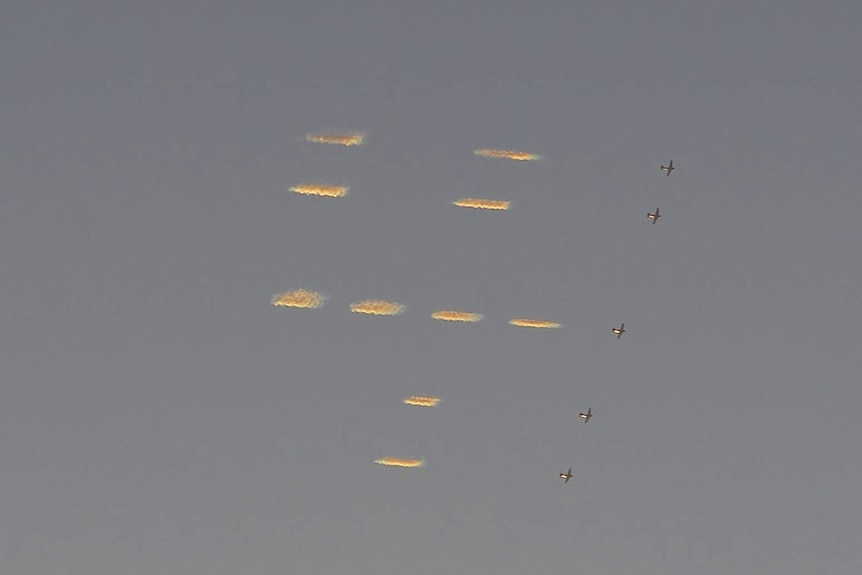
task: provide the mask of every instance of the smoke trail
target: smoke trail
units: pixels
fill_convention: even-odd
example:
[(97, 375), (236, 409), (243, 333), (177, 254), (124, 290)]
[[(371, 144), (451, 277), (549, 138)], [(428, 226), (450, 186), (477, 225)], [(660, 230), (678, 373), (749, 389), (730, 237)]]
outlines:
[(478, 209), (495, 210), (509, 210), (511, 203), (510, 201), (484, 199), (480, 198), (462, 198), (453, 202), (454, 205), (461, 207), (466, 207)]
[(364, 300), (350, 304), (351, 311), (355, 313), (392, 316), (401, 314), (405, 308), (403, 304), (381, 300)]
[(479, 149), (474, 151), (474, 154), (480, 156), (490, 158), (498, 158), (522, 161), (534, 161), (542, 158), (541, 156), (533, 153), (512, 150), (496, 149)]
[(435, 407), (440, 403), (440, 399), (436, 397), (430, 396), (410, 396), (402, 401), (407, 405), (413, 406), (430, 407)]
[(411, 468), (423, 467), (425, 463), (423, 459), (407, 459), (387, 456), (380, 459), (375, 460), (375, 462), (381, 465)]
[(278, 294), (272, 297), (271, 304), (277, 307), (294, 307), (312, 309), (323, 306), (327, 298), (323, 293), (308, 290), (301, 289)]
[(508, 322), (511, 325), (522, 327), (537, 328), (557, 328), (561, 327), (561, 324), (556, 322), (536, 319), (514, 318)]
[(431, 314), (432, 318), (443, 321), (456, 322), (478, 322), (483, 318), (483, 314), (465, 312), (454, 310), (440, 310)]
[(304, 195), (313, 195), (327, 197), (343, 197), (347, 195), (349, 191), (349, 186), (342, 186), (318, 184), (307, 184), (298, 184), (290, 188), (290, 190), (296, 193)]
[(355, 146), (363, 144), (365, 140), (365, 134), (361, 132), (346, 132), (344, 133), (319, 133), (306, 135), (306, 140), (311, 142), (347, 146)]

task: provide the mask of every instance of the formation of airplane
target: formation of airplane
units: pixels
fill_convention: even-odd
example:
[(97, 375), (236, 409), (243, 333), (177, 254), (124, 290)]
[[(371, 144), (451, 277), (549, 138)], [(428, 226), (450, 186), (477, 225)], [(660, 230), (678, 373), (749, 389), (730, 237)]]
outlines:
[[(657, 206), (654, 212), (648, 212), (647, 217), (651, 220), (651, 224), (655, 224), (661, 216), (660, 209)], [(626, 334), (625, 323), (621, 323), (620, 327), (615, 327), (611, 330), (617, 337), (619, 340), (625, 332)], [(588, 408), (587, 412), (580, 412), (579, 417), (587, 424), (592, 417), (592, 408)], [(666, 172), (666, 176), (670, 176), (671, 172), (675, 169), (672, 159), (667, 166), (661, 164), (661, 170)], [(558, 474), (563, 481), (567, 484), (572, 477), (572, 470), (570, 467), (567, 472)]]
[[(660, 210), (657, 206), (654, 212), (648, 212), (647, 216), (651, 220), (654, 225), (661, 216)], [(611, 330), (617, 337), (619, 340), (625, 332), (626, 334), (625, 323), (621, 323), (620, 327), (615, 327)], [(579, 413), (579, 417), (587, 424), (592, 417), (592, 408), (588, 408), (586, 412)], [(667, 166), (662, 165), (661, 170), (665, 171), (668, 177), (675, 168), (672, 159)], [(560, 473), (560, 478), (564, 479), (564, 483), (568, 483), (572, 476), (572, 471), (570, 467), (566, 473)]]
[(670, 176), (671, 172), (676, 168), (673, 165), (673, 161), (671, 160), (667, 166), (662, 165), (660, 170), (667, 171), (666, 176)]

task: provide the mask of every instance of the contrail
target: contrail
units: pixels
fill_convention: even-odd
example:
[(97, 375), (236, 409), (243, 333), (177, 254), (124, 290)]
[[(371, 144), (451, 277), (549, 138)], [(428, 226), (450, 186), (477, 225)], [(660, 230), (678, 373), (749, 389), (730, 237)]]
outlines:
[(441, 402), (440, 398), (435, 397), (431, 396), (410, 396), (402, 401), (407, 405), (414, 406), (429, 407), (433, 407), (437, 406)]
[(479, 149), (474, 151), (474, 154), (480, 156), (490, 158), (500, 158), (521, 161), (534, 161), (542, 158), (541, 156), (533, 153), (512, 150), (496, 149)]
[(431, 314), (432, 318), (443, 321), (456, 322), (477, 322), (484, 318), (482, 314), (453, 310), (440, 310)]
[(510, 201), (483, 199), (481, 198), (462, 198), (452, 202), (455, 206), (491, 210), (509, 210), (511, 203)]
[(290, 190), (296, 193), (304, 195), (313, 195), (327, 197), (343, 197), (348, 194), (350, 187), (346, 186), (329, 185), (306, 183), (304, 184), (298, 184), (290, 188)]
[(282, 307), (293, 307), (313, 309), (323, 306), (328, 297), (321, 293), (308, 290), (300, 289), (279, 294), (272, 297), (271, 302), (273, 306)]
[(306, 140), (310, 142), (348, 146), (355, 146), (363, 144), (365, 140), (365, 133), (361, 132), (346, 132), (344, 133), (315, 133), (306, 135)]
[(523, 327), (538, 328), (557, 328), (561, 327), (561, 324), (556, 322), (544, 320), (520, 318), (515, 318), (509, 321), (510, 326), (511, 325)]
[(355, 313), (392, 316), (401, 314), (405, 308), (403, 304), (381, 300), (364, 300), (350, 304), (351, 311)]
[(425, 463), (423, 459), (407, 459), (388, 456), (375, 460), (375, 463), (388, 466), (393, 466), (411, 468), (423, 467)]

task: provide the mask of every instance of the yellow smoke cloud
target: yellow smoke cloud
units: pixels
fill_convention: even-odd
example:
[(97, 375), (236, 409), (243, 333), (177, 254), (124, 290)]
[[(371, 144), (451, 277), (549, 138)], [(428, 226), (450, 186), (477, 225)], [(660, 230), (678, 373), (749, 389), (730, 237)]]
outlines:
[(327, 298), (325, 295), (314, 291), (301, 289), (278, 294), (272, 297), (271, 302), (273, 306), (282, 307), (293, 307), (313, 309), (321, 307), (325, 302)]
[(387, 456), (380, 459), (375, 460), (375, 462), (381, 465), (411, 468), (423, 467), (425, 463), (423, 459), (407, 459)]
[(365, 134), (361, 132), (346, 132), (344, 133), (316, 133), (306, 135), (306, 140), (310, 142), (349, 146), (356, 146), (364, 143), (365, 139)]
[(441, 401), (439, 398), (431, 396), (410, 396), (402, 401), (407, 405), (413, 406), (430, 407), (434, 407), (438, 405)]
[(541, 159), (541, 156), (536, 154), (521, 151), (498, 149), (479, 149), (474, 151), (474, 154), (480, 156), (490, 158), (500, 158), (521, 161), (532, 161)]
[(461, 207), (466, 207), (478, 209), (495, 210), (509, 210), (511, 203), (510, 201), (484, 199), (480, 198), (462, 198), (453, 202), (454, 205)]
[(557, 328), (561, 327), (561, 324), (556, 322), (536, 319), (514, 318), (508, 322), (511, 325), (522, 327), (537, 328)]
[(327, 197), (343, 197), (347, 195), (349, 191), (349, 186), (342, 186), (318, 184), (307, 184), (298, 184), (290, 188), (290, 190), (296, 193), (306, 195), (313, 195)]
[(458, 322), (478, 322), (483, 318), (483, 314), (465, 312), (454, 310), (440, 310), (431, 314), (432, 318), (443, 321)]
[(351, 311), (355, 313), (360, 313), (374, 315), (381, 315), (392, 316), (401, 314), (405, 308), (403, 304), (381, 300), (364, 300), (350, 304)]

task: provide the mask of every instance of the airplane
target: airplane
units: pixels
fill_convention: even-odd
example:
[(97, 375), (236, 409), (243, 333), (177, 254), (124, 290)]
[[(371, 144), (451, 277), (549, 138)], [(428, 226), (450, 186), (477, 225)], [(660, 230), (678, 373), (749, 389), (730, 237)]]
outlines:
[(612, 332), (617, 335), (617, 339), (620, 339), (623, 334), (627, 332), (626, 331), (624, 327), (625, 323), (622, 323), (620, 327), (616, 329), (616, 327), (612, 329)]
[(652, 225), (653, 223), (654, 225), (661, 216), (660, 211), (661, 210), (657, 207), (654, 213), (648, 213), (648, 218), (652, 220)]
[(672, 159), (667, 166), (662, 165), (660, 169), (667, 172), (666, 176), (670, 176), (671, 172), (675, 169)]
[(572, 470), (573, 469), (569, 468), (567, 473), (560, 473), (560, 478), (564, 478), (564, 483), (568, 483), (569, 481), (572, 477), (573, 476), (571, 472)]
[(580, 413), (579, 416), (580, 418), (584, 419), (584, 423), (588, 423), (588, 422), (592, 416), (591, 409), (590, 407), (586, 413)]

